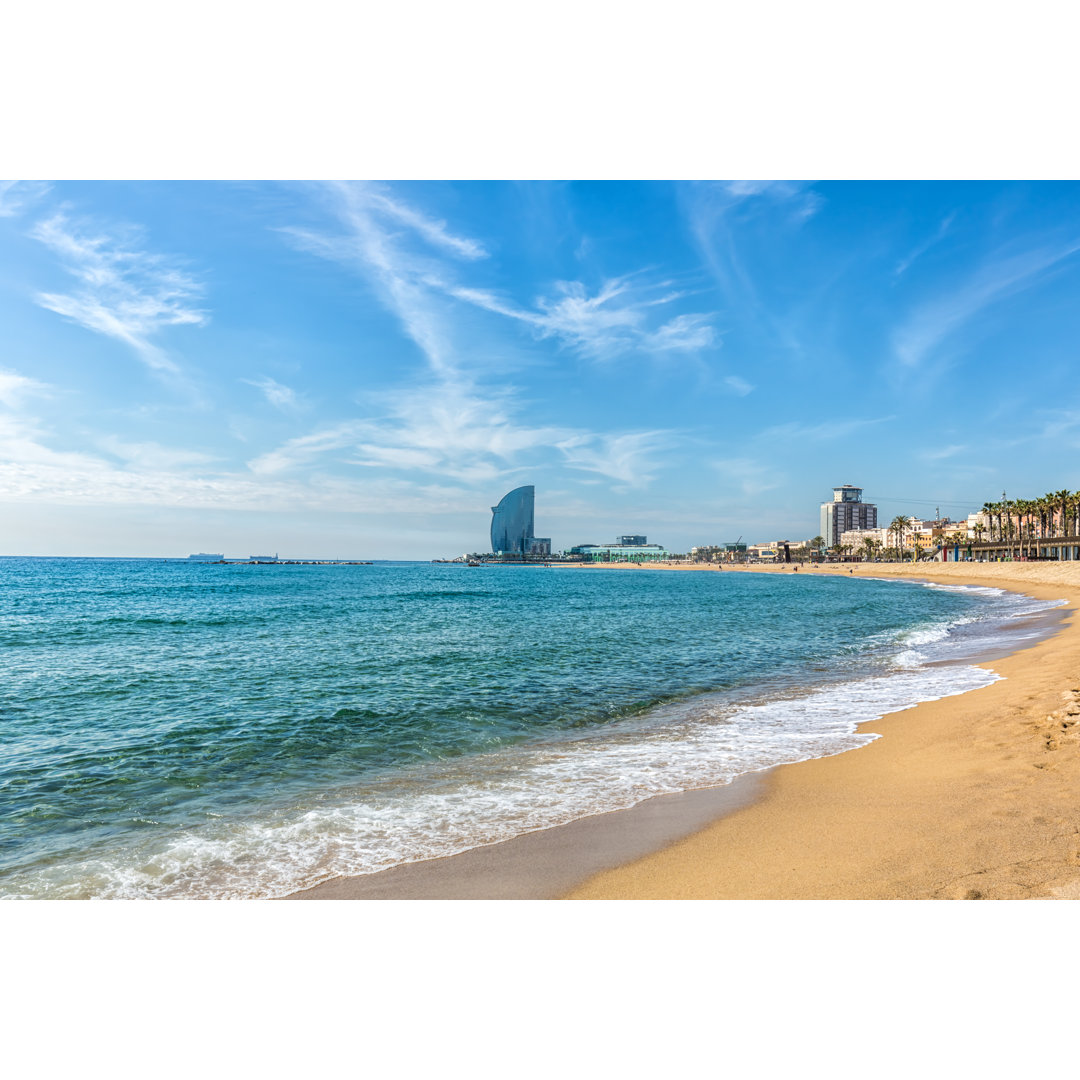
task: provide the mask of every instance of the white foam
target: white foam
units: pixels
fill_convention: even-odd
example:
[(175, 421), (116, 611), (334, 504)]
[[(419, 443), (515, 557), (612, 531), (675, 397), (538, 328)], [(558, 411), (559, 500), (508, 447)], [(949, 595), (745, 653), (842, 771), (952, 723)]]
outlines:
[(656, 795), (727, 783), (739, 775), (781, 764), (834, 754), (866, 744), (877, 736), (857, 731), (857, 725), (913, 705), (988, 685), (1000, 677), (979, 667), (957, 666), (898, 672), (854, 680), (779, 699), (735, 707), (705, 700), (657, 711), (651, 717), (582, 736), (424, 767), (258, 820), (213, 824), (135, 849), (36, 872), (24, 895), (128, 897), (249, 897), (281, 895), (335, 876), (369, 873), (405, 862), (447, 855), (597, 813), (628, 807)]
[(530, 744), (397, 771), (348, 790), (327, 791), (260, 817), (214, 822), (168, 837), (150, 836), (135, 846), (28, 872), (22, 880), (10, 875), (4, 886), (6, 896), (195, 897), (277, 897), (333, 877), (369, 873), (411, 861), (449, 855), (597, 813), (626, 808), (656, 795), (728, 783), (736, 776), (782, 764), (835, 754), (864, 745), (877, 736), (858, 730), (859, 725), (915, 705), (990, 685), (1001, 676), (969, 664), (925, 666), (927, 660), (973, 655), (990, 640), (980, 631), (992, 632), (1000, 645), (1002, 622), (1057, 606), (990, 587), (917, 585), (986, 594), (985, 612), (936, 622), (906, 632), (873, 634), (863, 643), (895, 649), (891, 671), (739, 706), (714, 696), (658, 709), (647, 715), (541, 744)]

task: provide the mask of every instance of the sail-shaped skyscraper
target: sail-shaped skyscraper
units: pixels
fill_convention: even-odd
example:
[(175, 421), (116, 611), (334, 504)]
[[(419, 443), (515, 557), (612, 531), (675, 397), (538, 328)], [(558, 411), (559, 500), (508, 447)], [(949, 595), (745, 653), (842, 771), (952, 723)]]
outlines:
[(532, 484), (514, 489), (506, 494), (496, 506), (492, 507), (493, 516), (491, 526), (491, 549), (493, 553), (510, 554), (530, 554), (545, 555), (550, 554), (550, 539), (533, 537), (535, 488)]

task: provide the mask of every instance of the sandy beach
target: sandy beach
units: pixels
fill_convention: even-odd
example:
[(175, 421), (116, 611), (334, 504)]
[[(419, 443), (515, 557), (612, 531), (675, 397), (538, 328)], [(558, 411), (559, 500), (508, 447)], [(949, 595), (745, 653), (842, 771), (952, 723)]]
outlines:
[(572, 898), (678, 898), (805, 899), (906, 898), (998, 899), (1040, 897), (1080, 898), (1080, 730), (1080, 629), (1072, 617), (1080, 600), (1080, 563), (962, 564), (900, 565), (837, 566), (799, 572), (884, 577), (898, 576), (1008, 588), (1040, 598), (1068, 600), (1067, 616), (1057, 633), (1030, 648), (985, 665), (1005, 677), (989, 687), (896, 713), (863, 728), (883, 737), (857, 751), (774, 769), (767, 778), (765, 797), (666, 849), (593, 878), (568, 894)]
[[(1034, 646), (984, 663), (1005, 678), (985, 688), (898, 712), (861, 728), (883, 736), (861, 749), (774, 769), (729, 788), (655, 798), (629, 810), (601, 815), (454, 856), (325, 883), (294, 898), (691, 899), (1080, 898), (1080, 649), (1080, 629), (1071, 617), (1080, 601), (1080, 563), (946, 564), (803, 567), (800, 573), (861, 577), (896, 577), (993, 586), (1069, 602), (1055, 632)], [(794, 573), (787, 567), (710, 570), (699, 567), (654, 565), (644, 571)]]

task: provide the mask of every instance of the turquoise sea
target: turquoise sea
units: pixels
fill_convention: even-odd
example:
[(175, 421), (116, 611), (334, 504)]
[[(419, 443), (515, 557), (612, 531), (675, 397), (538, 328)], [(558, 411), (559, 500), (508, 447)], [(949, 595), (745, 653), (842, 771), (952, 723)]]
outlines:
[(997, 676), (962, 661), (1047, 604), (995, 590), (796, 574), (766, 575), (382, 563), (364, 566), (255, 566), (133, 560), (0, 558), (0, 897), (275, 897), (326, 879), (462, 850), (678, 790), (726, 783), (741, 773), (862, 745), (856, 724), (915, 703), (985, 685)]

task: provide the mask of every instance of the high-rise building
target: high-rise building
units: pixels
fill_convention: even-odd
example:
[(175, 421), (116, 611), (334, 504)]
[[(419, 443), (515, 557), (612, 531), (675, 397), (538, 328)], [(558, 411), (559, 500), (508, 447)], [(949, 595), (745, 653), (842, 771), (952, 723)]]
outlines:
[(538, 538), (534, 536), (534, 507), (535, 489), (532, 484), (514, 489), (506, 494), (492, 510), (493, 514), (490, 533), (492, 553), (550, 555), (550, 538)]
[(873, 529), (877, 527), (877, 505), (862, 502), (862, 489), (849, 485), (841, 485), (833, 489), (833, 502), (820, 504), (820, 533), (828, 549), (838, 542), (840, 537), (845, 531), (855, 529)]

